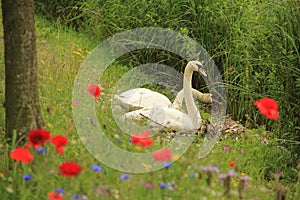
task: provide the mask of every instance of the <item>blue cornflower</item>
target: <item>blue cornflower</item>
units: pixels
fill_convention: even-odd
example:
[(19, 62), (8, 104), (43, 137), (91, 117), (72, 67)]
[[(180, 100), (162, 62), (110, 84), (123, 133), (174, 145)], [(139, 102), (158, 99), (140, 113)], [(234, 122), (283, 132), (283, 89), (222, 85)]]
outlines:
[(195, 173), (193, 172), (192, 171), (189, 175), (189, 176), (191, 179), (195, 177)]
[(116, 140), (119, 144), (123, 144), (122, 140), (118, 139)]
[(63, 194), (64, 192), (64, 190), (60, 188), (57, 188), (55, 191), (60, 194)]
[(125, 180), (131, 178), (133, 176), (130, 174), (125, 174), (121, 175), (120, 179), (123, 180)]
[(47, 149), (43, 147), (38, 147), (37, 149), (36, 147), (36, 152), (41, 153), (46, 153), (47, 151)]
[(32, 176), (29, 174), (25, 174), (24, 176), (23, 174), (23, 179), (26, 181), (28, 181), (32, 179)]
[(80, 194), (75, 194), (72, 196), (72, 200), (81, 199), (82, 195)]
[(172, 164), (167, 162), (163, 162), (163, 164), (164, 168), (168, 169), (168, 168), (172, 167)]
[(101, 172), (102, 171), (102, 167), (98, 165), (94, 164), (91, 166), (91, 169), (96, 172)]
[(167, 188), (168, 184), (167, 186), (167, 183), (161, 182), (160, 184), (160, 188), (163, 189)]

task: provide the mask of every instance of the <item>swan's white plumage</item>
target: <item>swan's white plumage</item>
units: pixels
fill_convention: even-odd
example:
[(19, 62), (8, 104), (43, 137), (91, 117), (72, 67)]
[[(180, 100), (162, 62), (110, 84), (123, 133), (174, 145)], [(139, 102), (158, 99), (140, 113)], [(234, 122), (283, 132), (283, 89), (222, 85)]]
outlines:
[(167, 107), (172, 106), (172, 102), (164, 95), (146, 88), (136, 88), (124, 92), (119, 95), (115, 95), (114, 98), (120, 106), (127, 109), (130, 111), (140, 109), (148, 106), (157, 105)]
[[(132, 111), (144, 108), (145, 107), (152, 106), (156, 105), (166, 107), (172, 107), (178, 110), (181, 110), (184, 97), (184, 93), (183, 89), (179, 91), (175, 98), (173, 103), (164, 95), (146, 88), (134, 88), (121, 93), (120, 95), (114, 95), (114, 99), (118, 105), (125, 109), (129, 111)], [(211, 94), (209, 93), (201, 93), (201, 92), (197, 90), (192, 88), (192, 92), (195, 98), (200, 101), (206, 103), (211, 103), (212, 101)]]
[[(192, 75), (195, 70), (201, 73), (206, 76), (201, 63), (197, 61), (190, 61), (185, 68), (183, 86), (183, 92), (178, 95), (184, 94), (183, 98), (179, 97), (174, 103), (180, 106), (184, 97), (188, 113), (184, 113), (176, 109), (171, 107), (171, 103), (168, 98), (161, 94), (144, 88), (138, 88), (127, 91), (121, 94), (119, 97), (123, 97), (122, 102), (124, 107), (124, 103), (129, 108), (136, 108), (136, 110), (126, 113), (123, 117), (127, 119), (142, 120), (140, 119), (146, 118), (150, 120), (150, 125), (171, 128), (175, 128), (184, 131), (191, 131), (200, 128), (202, 121), (200, 114), (197, 108), (193, 98), (193, 90), (191, 85)], [(158, 100), (154, 100), (153, 96), (150, 95), (155, 93), (155, 97), (159, 97), (162, 101)], [(146, 93), (139, 93), (140, 90)], [(211, 101), (211, 97), (207, 98)], [(203, 93), (202, 95), (198, 95), (203, 97)]]
[(139, 121), (143, 119), (147, 119), (151, 120), (149, 125), (155, 127), (164, 127), (183, 130), (189, 131), (194, 130), (193, 126), (192, 121), (188, 115), (174, 108), (165, 107), (161, 106), (149, 106), (141, 109), (129, 112), (124, 114), (123, 117), (125, 119), (129, 119)]

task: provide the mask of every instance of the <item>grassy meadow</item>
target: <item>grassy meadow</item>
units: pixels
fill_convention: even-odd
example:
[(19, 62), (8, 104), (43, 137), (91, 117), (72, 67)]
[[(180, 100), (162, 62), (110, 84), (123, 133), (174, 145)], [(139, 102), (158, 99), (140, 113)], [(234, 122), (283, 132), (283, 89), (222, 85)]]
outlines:
[[(299, 142), (297, 134), (299, 129), (299, 121), (296, 116), (299, 100), (294, 100), (291, 94), (300, 88), (294, 85), (288, 90), (288, 84), (293, 84), (292, 80), (284, 82), (288, 72), (293, 72), (293, 79), (299, 81), (299, 67), (296, 56), (299, 52), (299, 41), (294, 38), (298, 33), (296, 25), (278, 22), (290, 20), (279, 14), (280, 6), (284, 12), (290, 8), (280, 4), (271, 12), (262, 12), (270, 9), (275, 1), (268, 3), (255, 3), (251, 1), (233, 2), (234, 6), (230, 7), (231, 1), (219, 1), (199, 7), (196, 1), (186, 1), (182, 4), (171, 1), (165, 4), (160, 4), (156, 10), (144, 1), (106, 1), (106, 3), (92, 0), (78, 5), (75, 13), (61, 15), (57, 14), (55, 20), (36, 14), (38, 76), (41, 108), (47, 130), (53, 135), (65, 135), (69, 142), (63, 155), (57, 153), (50, 143), (45, 143), (46, 153), (40, 153), (30, 148), (34, 158), (29, 164), (16, 162), (8, 156), (13, 149), (24, 144), (13, 140), (13, 145), (8, 145), (4, 136), (4, 108), (0, 106), (0, 199), (42, 200), (49, 199), (48, 194), (52, 192), (60, 193), (56, 199), (129, 199), (250, 199), (254, 200), (275, 199), (279, 193), (287, 192), (287, 199), (300, 199), (300, 189)], [(83, 145), (77, 134), (72, 115), (72, 95), (74, 81), (81, 63), (102, 40), (115, 32), (143, 26), (157, 26), (174, 28), (202, 42), (224, 74), (228, 95), (228, 113), (235, 119), (239, 119), (248, 128), (245, 133), (229, 133), (218, 142), (208, 156), (198, 160), (197, 156), (204, 137), (199, 134), (187, 152), (176, 161), (157, 171), (141, 174), (129, 174), (109, 168), (94, 158)], [(123, 134), (112, 118), (110, 98), (120, 77), (132, 67), (131, 59), (127, 58), (109, 67), (99, 81), (102, 93), (96, 104), (98, 120), (105, 126), (105, 133), (111, 142), (124, 150), (143, 153), (159, 148), (169, 142), (165, 132), (154, 138), (155, 148), (142, 148), (131, 143), (128, 135)], [(253, 105), (253, 101), (264, 96), (274, 97), (279, 103), (280, 121), (266, 120)], [(84, 169), (75, 177), (60, 176), (58, 166), (66, 161), (75, 161)], [(0, 99), (4, 100), (4, 41), (0, 40)], [(157, 55), (154, 51), (143, 55), (136, 54), (136, 58), (145, 58), (141, 63), (148, 61)], [(273, 60), (269, 45), (277, 40), (274, 46), (279, 48)], [(185, 65), (176, 57), (172, 57), (170, 63), (176, 63), (178, 70)], [(64, 8), (56, 7), (56, 11), (67, 12), (75, 5), (69, 4)], [(277, 32), (272, 35), (267, 30), (278, 23)], [(178, 17), (178, 10), (186, 10), (189, 4), (190, 12)], [(96, 164), (102, 167), (102, 171), (96, 171), (91, 167)], [(43, 11), (42, 2), (37, 0), (39, 11)], [(167, 6), (171, 8), (163, 15), (159, 15)], [(294, 20), (292, 11), (285, 16)], [(261, 25), (255, 21), (254, 17), (261, 18)], [(292, 35), (286, 29), (294, 30), (296, 35)], [(131, 9), (125, 9), (126, 3), (131, 5)], [(249, 13), (254, 11), (258, 13), (255, 17)], [(191, 24), (211, 22), (211, 27), (207, 24)], [(282, 72), (282, 78), (275, 77)], [(193, 13), (200, 9), (203, 13)], [(27, 180), (23, 175), (31, 175)], [(214, 14), (220, 14), (216, 20)], [(202, 34), (198, 35), (200, 31), (209, 35)], [(283, 43), (280, 37), (286, 38)], [(285, 102), (290, 100), (292, 105)], [(144, 15), (144, 8), (148, 14)]]

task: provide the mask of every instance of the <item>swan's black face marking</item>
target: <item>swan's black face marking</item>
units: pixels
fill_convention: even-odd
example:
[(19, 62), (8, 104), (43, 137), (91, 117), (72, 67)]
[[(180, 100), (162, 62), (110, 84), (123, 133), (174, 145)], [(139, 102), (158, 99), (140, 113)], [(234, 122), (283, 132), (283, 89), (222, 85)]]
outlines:
[(207, 75), (204, 69), (204, 67), (202, 63), (198, 61), (190, 61), (190, 62), (193, 66), (197, 68), (197, 71), (203, 75), (203, 76), (207, 77)]
[(203, 65), (198, 63), (196, 63), (196, 66), (199, 68), (197, 69), (203, 68)]
[(196, 63), (197, 68), (198, 66), (198, 71), (204, 76), (206, 77), (207, 75), (202, 64), (200, 64)]

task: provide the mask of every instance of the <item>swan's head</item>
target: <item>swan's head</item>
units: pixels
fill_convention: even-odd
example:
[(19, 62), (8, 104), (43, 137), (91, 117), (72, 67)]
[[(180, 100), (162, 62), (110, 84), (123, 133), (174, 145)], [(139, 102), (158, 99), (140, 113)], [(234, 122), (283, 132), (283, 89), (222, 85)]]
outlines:
[(202, 75), (206, 77), (207, 75), (204, 69), (204, 68), (203, 64), (198, 61), (191, 61), (187, 64), (193, 67), (193, 71), (196, 71), (202, 74)]

